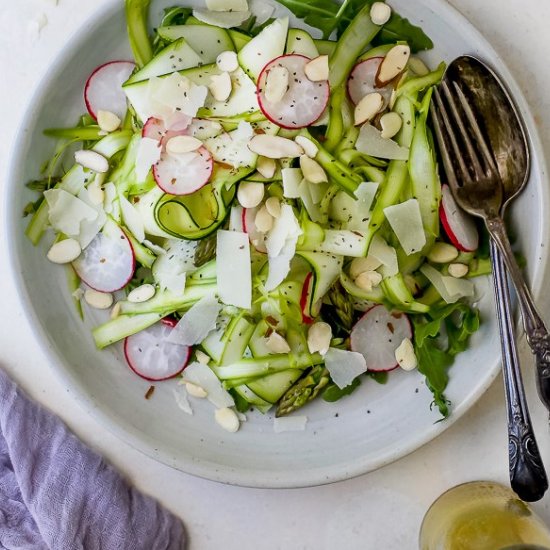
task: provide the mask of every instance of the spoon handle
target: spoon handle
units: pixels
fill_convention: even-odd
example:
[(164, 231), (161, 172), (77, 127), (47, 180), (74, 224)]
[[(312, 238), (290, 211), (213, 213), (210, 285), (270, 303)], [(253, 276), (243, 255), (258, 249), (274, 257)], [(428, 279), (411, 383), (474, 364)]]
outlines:
[(527, 341), (536, 359), (536, 373), (538, 393), (540, 398), (550, 412), (550, 336), (543, 320), (538, 312), (521, 271), (516, 261), (508, 239), (504, 223), (501, 217), (486, 220), (487, 226), (490, 233), (502, 254), (505, 263), (517, 293)]
[(501, 342), (502, 355), (508, 423), (509, 461), (509, 470), (511, 487), (522, 500), (530, 502), (541, 499), (548, 487), (548, 482), (533, 430), (526, 401), (513, 329), (513, 319), (511, 314), (509, 290), (506, 272), (502, 257), (493, 240), (491, 240), (491, 250), (495, 299)]

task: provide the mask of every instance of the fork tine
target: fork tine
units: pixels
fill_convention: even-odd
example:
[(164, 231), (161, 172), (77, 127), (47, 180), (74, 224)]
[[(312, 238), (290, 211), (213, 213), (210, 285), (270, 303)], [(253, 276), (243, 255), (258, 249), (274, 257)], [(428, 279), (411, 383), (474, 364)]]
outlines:
[[(442, 81), (441, 85), (451, 112), (455, 123), (458, 128), (467, 151), (474, 171), (474, 177), (478, 180), (485, 176), (485, 172), (481, 165), (478, 155), (473, 146), (471, 138), (464, 124), (463, 117), (461, 117), (458, 106), (446, 81)], [(448, 132), (452, 133), (452, 127), (450, 127)]]
[(498, 169), (493, 156), (490, 151), (485, 138), (482, 133), (471, 106), (464, 93), (456, 81), (453, 84), (462, 107), (469, 122), (486, 164), (493, 173), (494, 175), (498, 175)]
[(460, 185), (456, 177), (455, 170), (450, 152), (443, 131), (444, 130), (450, 144), (454, 158), (458, 164), (460, 180), (465, 181), (470, 179), (469, 171), (464, 161), (461, 149), (454, 133), (451, 121), (446, 109), (439, 89), (435, 88), (434, 92), (435, 104), (434, 108), (439, 126), (439, 132), (438, 141), (444, 160), (445, 171), (450, 184), (456, 188)]

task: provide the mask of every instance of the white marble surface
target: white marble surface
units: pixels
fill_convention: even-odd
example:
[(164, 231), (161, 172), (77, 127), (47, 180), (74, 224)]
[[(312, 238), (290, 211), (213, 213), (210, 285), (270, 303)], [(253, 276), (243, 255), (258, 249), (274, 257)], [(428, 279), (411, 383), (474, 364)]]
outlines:
[[(118, 440), (85, 413), (50, 372), (32, 331), (18, 305), (7, 265), (7, 255), (2, 240), (0, 252), (0, 276), (2, 303), (0, 310), (0, 364), (36, 398), (62, 417), (81, 438), (122, 470), (138, 487), (157, 498), (185, 521), (194, 550), (266, 549), (389, 549), (412, 550), (417, 548), (417, 535), (422, 516), (433, 499), (447, 488), (463, 481), (482, 478), (507, 482), (506, 436), (502, 386), (500, 378), (472, 410), (440, 437), (411, 455), (376, 472), (349, 481), (322, 487), (294, 490), (257, 490), (225, 486), (189, 476), (155, 462)], [(10, 147), (31, 92), (50, 62), (63, 47), (68, 35), (85, 29), (87, 17), (104, 3), (116, 0), (59, 0), (57, 7), (53, 0), (26, 0), (15, 2), (3, 1), (0, 16), (0, 121), (0, 186), (4, 187)], [(550, 2), (541, 0), (452, 0), (452, 4), (464, 13), (488, 38), (510, 67), (529, 101), (546, 148), (550, 152), (550, 76), (548, 65)], [(550, 433), (545, 412), (536, 398), (533, 378), (530, 374), (530, 357), (522, 345), (527, 387), (533, 418), (542, 452), (550, 469)], [(43, 14), (47, 21), (38, 38), (29, 33), (28, 21)], [(549, 495), (535, 507), (550, 523), (550, 499)], [(550, 299), (543, 305), (546, 318), (550, 321)]]

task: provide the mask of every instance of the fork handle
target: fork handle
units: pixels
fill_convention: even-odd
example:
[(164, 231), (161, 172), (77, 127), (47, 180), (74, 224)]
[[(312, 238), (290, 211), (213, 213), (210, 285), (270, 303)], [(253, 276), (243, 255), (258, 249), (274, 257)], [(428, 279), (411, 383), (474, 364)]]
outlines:
[(495, 300), (501, 343), (504, 382), (508, 422), (509, 473), (511, 487), (521, 499), (530, 502), (541, 499), (548, 487), (548, 482), (531, 423), (525, 395), (514, 334), (513, 319), (511, 312), (508, 282), (505, 268), (502, 257), (493, 240), (491, 240), (491, 251)]
[(536, 369), (537, 387), (540, 398), (550, 412), (550, 336), (543, 320), (537, 310), (524, 278), (513, 254), (502, 218), (497, 217), (486, 220), (487, 228), (502, 254), (505, 263), (517, 293), (520, 308), (527, 341), (536, 359)]

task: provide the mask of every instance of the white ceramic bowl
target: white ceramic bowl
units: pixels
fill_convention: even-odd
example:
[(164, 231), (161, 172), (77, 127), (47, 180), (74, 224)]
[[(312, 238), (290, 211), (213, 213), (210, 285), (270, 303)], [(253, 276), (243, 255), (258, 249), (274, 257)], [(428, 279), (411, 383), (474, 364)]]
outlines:
[[(393, 372), (386, 387), (367, 380), (353, 396), (331, 405), (320, 400), (302, 411), (310, 417), (306, 432), (274, 434), (271, 415), (252, 414), (238, 434), (227, 434), (214, 423), (212, 406), (207, 402), (194, 403), (195, 414), (190, 417), (179, 410), (172, 395), (173, 381), (157, 384), (153, 399), (143, 399), (149, 384), (135, 376), (125, 364), (119, 346), (104, 352), (95, 351), (89, 325), (80, 321), (74, 310), (62, 270), (46, 261), (43, 246), (35, 250), (24, 236), (25, 221), (18, 215), (31, 197), (22, 184), (38, 174), (41, 163), (50, 156), (54, 143), (41, 135), (44, 128), (72, 124), (83, 111), (82, 86), (93, 68), (109, 59), (130, 58), (126, 37), (122, 0), (118, 0), (99, 12), (66, 47), (38, 88), (22, 124), (15, 149), (7, 193), (4, 234), (9, 236), (8, 244), (23, 306), (57, 374), (85, 408), (113, 432), (148, 455), (191, 474), (234, 484), (262, 487), (294, 487), (328, 483), (365, 473), (406, 455), (444, 431), (484, 393), (499, 370), (499, 348), (489, 286), (482, 301), (483, 325), (468, 351), (460, 356), (452, 369), (447, 394), (452, 403), (452, 418), (438, 424), (439, 413), (430, 410), (431, 396), (418, 373)], [(531, 138), (533, 166), (529, 186), (513, 208), (521, 248), (528, 261), (528, 273), (535, 295), (539, 292), (546, 268), (546, 258), (540, 254), (540, 244), (547, 241), (548, 191), (540, 179), (545, 172), (538, 136), (524, 99), (501, 59), (479, 33), (458, 13), (441, 0), (393, 0), (392, 5), (403, 15), (422, 25), (437, 47), (425, 57), (433, 64), (467, 53), (474, 54), (489, 62), (506, 80), (524, 117)], [(152, 2), (159, 14), (164, 2)]]

